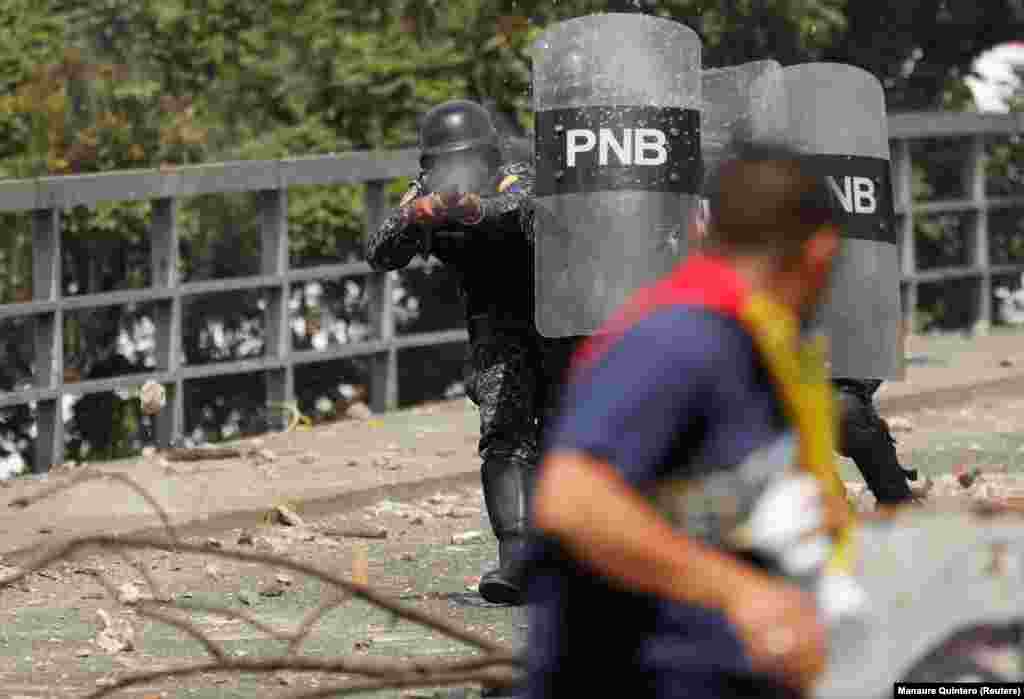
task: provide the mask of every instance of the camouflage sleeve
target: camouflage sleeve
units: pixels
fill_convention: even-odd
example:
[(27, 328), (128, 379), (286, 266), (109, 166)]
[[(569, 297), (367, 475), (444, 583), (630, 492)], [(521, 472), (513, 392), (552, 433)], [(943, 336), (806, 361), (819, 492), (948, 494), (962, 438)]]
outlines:
[(423, 176), (421, 173), (410, 185), (398, 206), (369, 238), (366, 247), (366, 260), (375, 271), (389, 271), (404, 268), (418, 254), (425, 257), (429, 254), (430, 244), (430, 236), (423, 226), (412, 223), (407, 205), (424, 193)]
[(501, 180), (498, 187), (498, 193), (481, 198), (482, 218), (473, 225), (482, 230), (498, 234), (521, 232), (532, 242), (533, 238), (533, 209), (534, 170), (528, 163), (514, 163), (502, 167), (500, 172)]

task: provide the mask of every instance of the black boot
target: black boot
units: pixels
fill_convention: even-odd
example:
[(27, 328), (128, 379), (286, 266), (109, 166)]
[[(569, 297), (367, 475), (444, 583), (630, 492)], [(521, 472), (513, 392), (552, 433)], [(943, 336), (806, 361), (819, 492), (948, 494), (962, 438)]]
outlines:
[(894, 446), (895, 442), (890, 433), (887, 425), (875, 410), (869, 392), (856, 390), (856, 384), (839, 385), (839, 396), (841, 407), (840, 454), (853, 460), (879, 504), (891, 505), (912, 502), (914, 499), (907, 480), (917, 480), (917, 471), (905, 470), (900, 464)]
[(482, 476), (485, 501), (492, 527), (499, 544), (499, 568), (488, 572), (480, 579), (479, 592), (486, 601), (497, 604), (523, 605), (523, 589), (519, 564), (525, 551), (528, 514), (528, 497), (533, 471), (532, 465), (518, 459), (500, 458), (489, 458), (483, 463)]

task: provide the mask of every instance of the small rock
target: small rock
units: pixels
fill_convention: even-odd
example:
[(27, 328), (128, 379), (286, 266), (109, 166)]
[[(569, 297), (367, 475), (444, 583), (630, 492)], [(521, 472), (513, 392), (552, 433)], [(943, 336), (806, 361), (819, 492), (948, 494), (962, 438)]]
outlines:
[(373, 640), (368, 639), (357, 641), (354, 645), (354, 650), (359, 651), (368, 651), (373, 644)]
[(240, 532), (237, 542), (238, 545), (250, 546), (254, 546), (255, 541), (252, 533), (246, 531)]
[(479, 531), (471, 531), (453, 535), (451, 541), (452, 545), (464, 545), (473, 543), (477, 543), (483, 540), (483, 533)]
[(316, 463), (319, 457), (314, 453), (308, 452), (303, 454), (299, 458), (300, 463), (307, 465)]
[(119, 602), (125, 605), (131, 605), (136, 604), (142, 600), (142, 591), (133, 583), (129, 582), (122, 585), (118, 591), (118, 598)]
[(972, 497), (978, 499), (985, 499), (985, 500), (993, 498), (996, 494), (996, 488), (991, 484), (980, 483), (971, 494)]
[(957, 481), (962, 488), (967, 489), (973, 485), (980, 475), (980, 470), (976, 468), (969, 470), (964, 469), (956, 473)]
[(222, 542), (215, 538), (210, 538), (206, 539), (205, 546), (208, 548), (212, 548), (219, 549), (223, 548)]
[(421, 515), (417, 515), (410, 520), (410, 524), (413, 525), (420, 526), (425, 524), (425, 518)]
[(1003, 358), (999, 363), (999, 366), (1003, 368), (1009, 368), (1014, 366), (1014, 362), (1010, 359)]
[(405, 562), (412, 562), (416, 560), (415, 554), (409, 553), (403, 553), (401, 556), (401, 560)]
[(427, 499), (428, 504), (435, 505), (440, 505), (445, 502), (444, 498), (442, 494), (439, 493), (434, 495)]
[(38, 528), (38, 533), (43, 534), (51, 534), (53, 533), (53, 529), (49, 527), (43, 527), (39, 529)]
[(348, 467), (357, 467), (361, 464), (358, 460), (354, 459), (351, 459), (347, 460), (345, 465)]
[(920, 481), (910, 484), (911, 493), (916, 497), (921, 498), (927, 497), (934, 487), (934, 481), (929, 477), (925, 477), (924, 481)]
[(444, 458), (448, 458), (454, 456), (457, 452), (453, 449), (440, 449), (435, 452), (438, 457)]
[(86, 658), (91, 656), (91, 651), (87, 649), (81, 649), (75, 653), (75, 656), (81, 658)]
[(285, 590), (283, 584), (275, 581), (276, 582), (272, 584), (260, 591), (260, 595), (264, 597), (279, 597), (283, 596)]
[(150, 459), (154, 457), (157, 453), (155, 448), (151, 446), (143, 447), (142, 454), (143, 458)]
[(349, 419), (364, 421), (373, 418), (374, 413), (364, 402), (356, 401), (347, 406), (345, 413), (345, 417)]
[(96, 611), (102, 626), (101, 630), (96, 639), (97, 646), (109, 653), (114, 654), (121, 652), (126, 652), (134, 650), (134, 632), (131, 626), (127, 621), (119, 619), (115, 624), (105, 610), (100, 609)]
[(289, 576), (284, 574), (280, 574), (276, 576), (275, 581), (283, 585), (289, 586), (293, 583), (293, 579)]
[(245, 591), (241, 591), (236, 594), (237, 599), (243, 604), (247, 606), (252, 606), (252, 598), (250, 594)]
[(273, 675), (278, 683), (283, 686), (290, 686), (294, 684), (294, 679), (286, 673), (280, 672)]
[(904, 417), (896, 416), (886, 420), (890, 430), (898, 432), (909, 432), (913, 430), (914, 426), (910, 420)]
[(876, 500), (869, 490), (865, 490), (857, 499), (855, 506), (855, 508), (858, 512), (863, 513), (872, 512), (875, 508)]
[(376, 467), (384, 467), (388, 465), (391, 461), (390, 457), (384, 456), (377, 456), (372, 459), (372, 464)]
[(480, 511), (476, 508), (464, 507), (452, 507), (447, 514), (448, 518), (461, 519), (470, 518), (478, 515)]
[(273, 513), (275, 523), (282, 524), (286, 526), (292, 526), (299, 527), (304, 526), (304, 523), (297, 513), (285, 505), (279, 505), (274, 508)]
[(394, 471), (400, 470), (404, 467), (401, 463), (395, 462), (388, 462), (381, 467), (385, 470)]
[(208, 577), (215, 581), (220, 580), (221, 577), (219, 569), (213, 564), (207, 564), (204, 571), (207, 577)]

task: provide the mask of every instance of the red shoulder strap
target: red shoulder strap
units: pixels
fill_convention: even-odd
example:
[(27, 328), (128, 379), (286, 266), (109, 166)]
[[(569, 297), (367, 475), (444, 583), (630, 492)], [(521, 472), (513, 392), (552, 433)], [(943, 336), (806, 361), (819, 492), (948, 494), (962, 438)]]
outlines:
[(737, 317), (747, 294), (746, 286), (730, 265), (723, 259), (702, 254), (694, 254), (663, 279), (635, 293), (626, 303), (603, 327), (599, 332), (584, 342), (573, 358), (572, 373), (576, 375), (587, 367), (592, 365), (634, 325), (655, 312), (671, 306), (685, 305), (698, 306), (732, 317)]

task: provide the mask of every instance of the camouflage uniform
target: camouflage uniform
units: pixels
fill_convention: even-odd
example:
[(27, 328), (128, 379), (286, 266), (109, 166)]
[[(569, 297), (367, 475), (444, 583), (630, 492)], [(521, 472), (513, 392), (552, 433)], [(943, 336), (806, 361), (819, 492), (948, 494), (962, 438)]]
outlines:
[[(533, 321), (534, 308), (532, 167), (525, 163), (511, 163), (498, 168), (491, 196), (481, 196), (481, 219), (474, 224), (448, 223), (438, 227), (412, 223), (400, 206), (369, 239), (367, 259), (375, 270), (394, 270), (406, 266), (416, 254), (425, 258), (432, 254), (456, 271), (465, 304), (469, 346), (465, 385), (468, 397), (480, 408), (480, 451), (487, 508), (499, 543), (502, 566), (520, 554), (526, 523), (526, 502), (550, 417), (557, 409), (569, 362), (579, 338), (547, 339), (538, 334)], [(402, 201), (403, 206), (427, 194), (427, 172), (415, 178)], [(496, 601), (516, 603), (517, 594), (494, 596)], [(522, 497), (505, 503), (502, 493), (522, 492)], [(486, 575), (480, 593), (485, 594)]]

